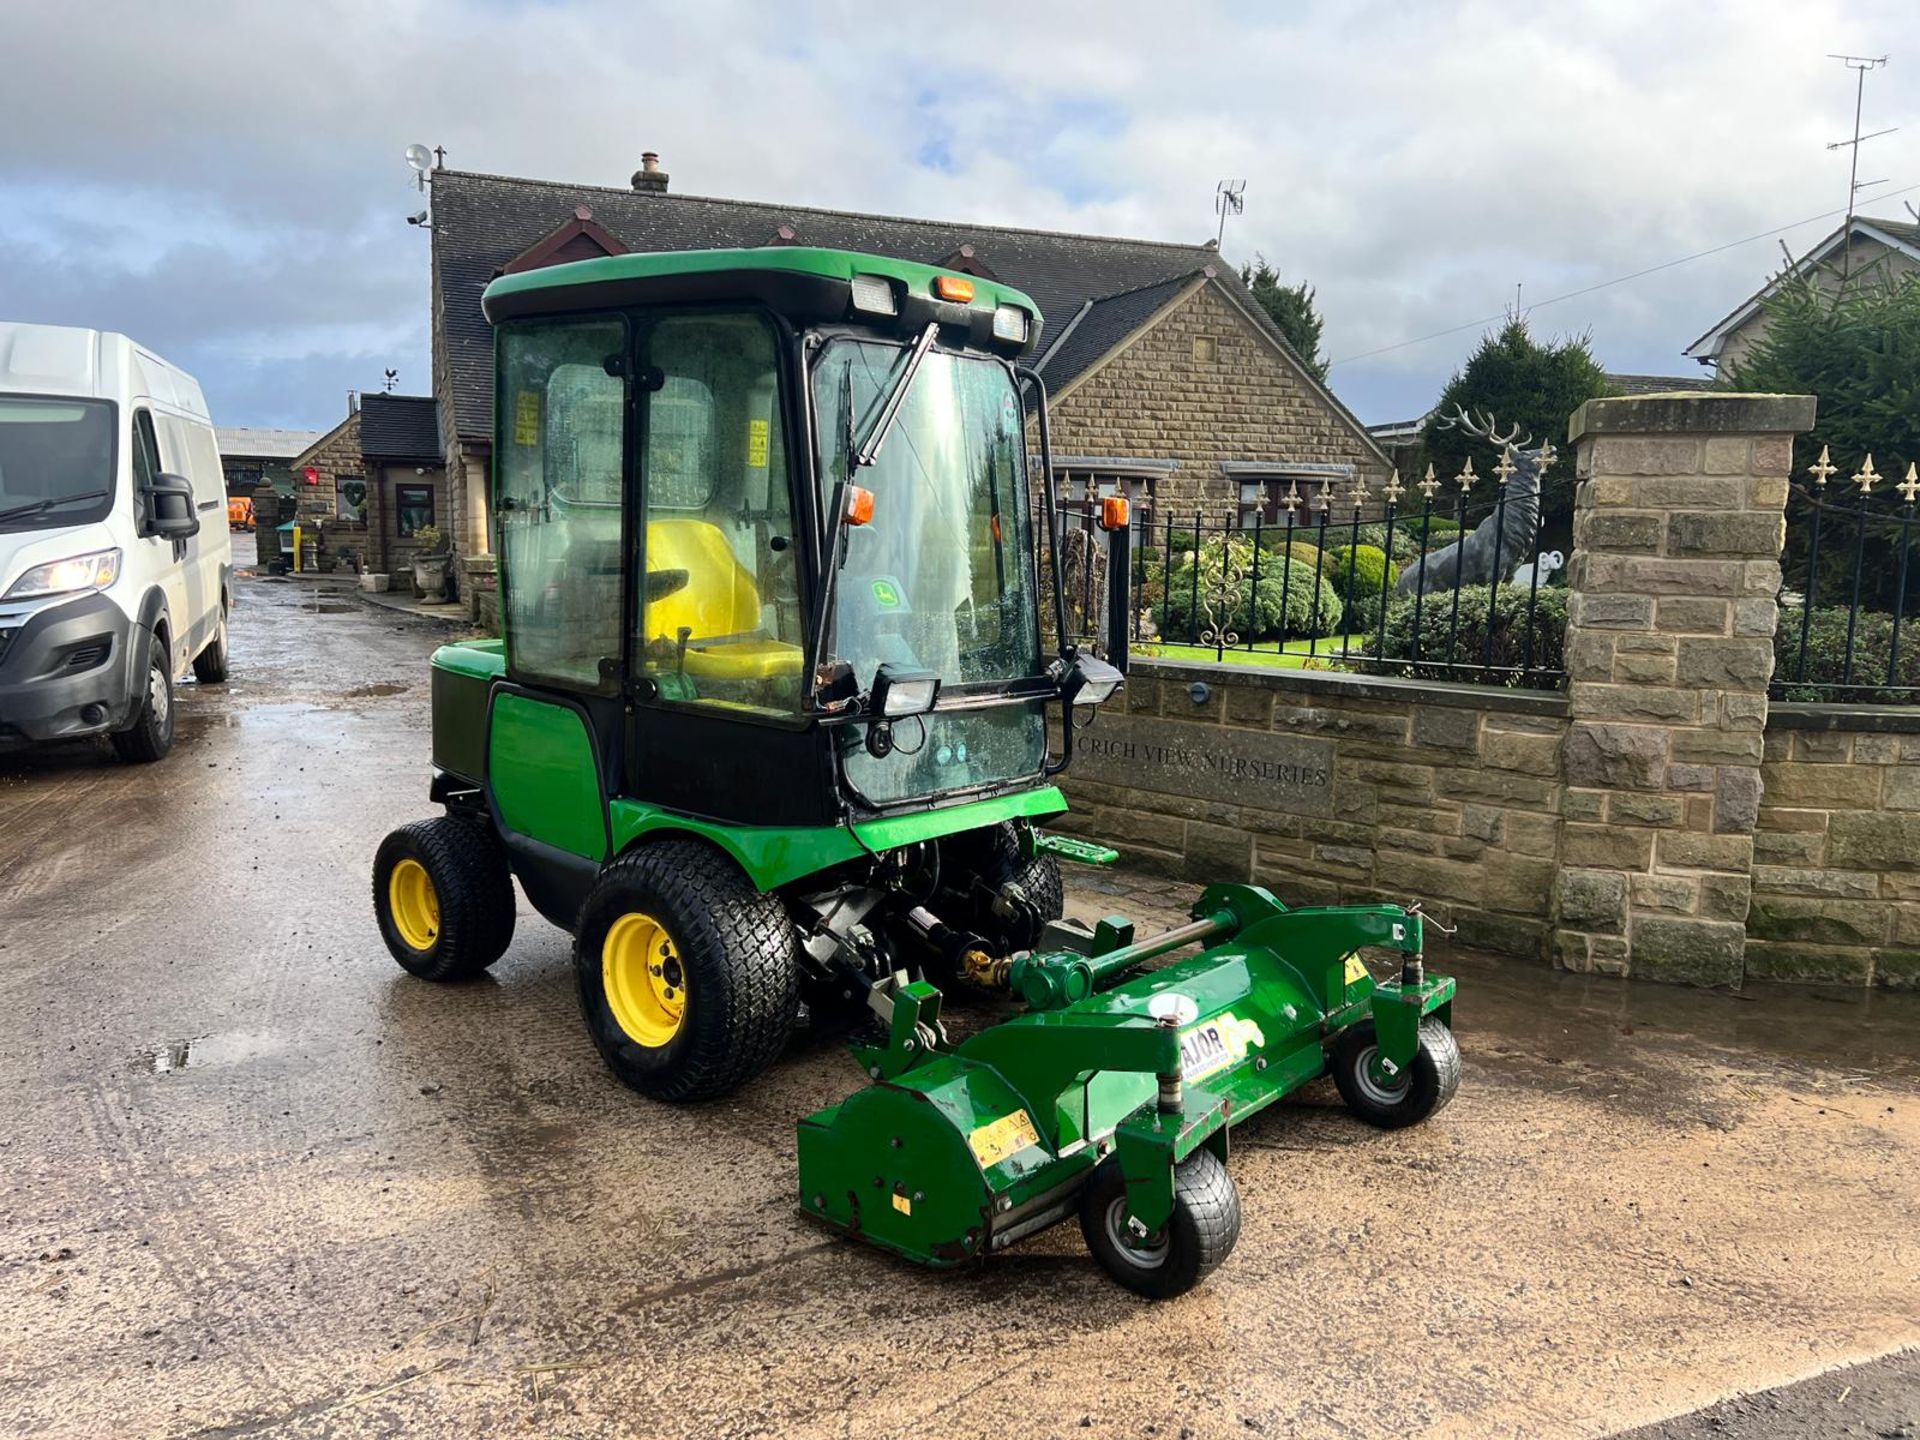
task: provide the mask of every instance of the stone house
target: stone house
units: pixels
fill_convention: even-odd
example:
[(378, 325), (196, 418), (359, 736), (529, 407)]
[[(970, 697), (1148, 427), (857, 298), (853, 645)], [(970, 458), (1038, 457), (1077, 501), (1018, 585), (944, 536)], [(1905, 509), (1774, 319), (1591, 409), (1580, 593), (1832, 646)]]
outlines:
[(1209, 522), (1279, 510), (1286, 487), (1385, 480), (1390, 462), (1360, 422), (1305, 366), (1214, 247), (924, 220), (674, 194), (652, 155), (624, 189), (440, 170), (432, 171), (433, 377), (444, 429), (447, 502), (460, 554), (488, 549), (486, 486), (493, 425), (492, 332), (479, 307), (483, 289), (497, 275), (581, 259), (639, 251), (798, 245), (844, 248), (930, 263), (1014, 285), (1033, 297), (1044, 316), (1035, 363), (1050, 392), (1055, 461), (1071, 502), (1084, 504), (1089, 494), (1125, 491), (1143, 516), (1186, 515), (1204, 507)]
[(1815, 284), (1828, 291), (1837, 290), (1844, 280), (1871, 277), (1897, 278), (1920, 271), (1920, 223), (1855, 216), (1794, 261), (1790, 269), (1760, 288), (1687, 348), (1684, 353), (1704, 366), (1720, 370), (1738, 362), (1765, 333), (1768, 323), (1763, 304), (1787, 276), (1812, 276)]
[(388, 573), (405, 570), (420, 547), (415, 535), (429, 525), (448, 532), (453, 519), (433, 397), (369, 394), (357, 398), (346, 418), (291, 460), (295, 522), (318, 533), (317, 559), (322, 568)]

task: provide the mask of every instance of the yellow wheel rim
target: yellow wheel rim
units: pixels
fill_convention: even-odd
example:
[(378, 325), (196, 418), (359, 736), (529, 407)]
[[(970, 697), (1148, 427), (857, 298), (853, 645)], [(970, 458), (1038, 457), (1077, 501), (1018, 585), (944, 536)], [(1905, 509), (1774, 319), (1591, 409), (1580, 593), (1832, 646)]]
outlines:
[(651, 915), (632, 911), (619, 917), (609, 929), (602, 946), (603, 986), (612, 1017), (629, 1038), (643, 1046), (657, 1049), (670, 1043), (680, 1030), (686, 1005), (686, 970), (666, 928)]
[(440, 911), (436, 891), (429, 873), (419, 861), (405, 857), (394, 867), (389, 880), (389, 909), (400, 937), (413, 951), (430, 952), (437, 942), (440, 925)]

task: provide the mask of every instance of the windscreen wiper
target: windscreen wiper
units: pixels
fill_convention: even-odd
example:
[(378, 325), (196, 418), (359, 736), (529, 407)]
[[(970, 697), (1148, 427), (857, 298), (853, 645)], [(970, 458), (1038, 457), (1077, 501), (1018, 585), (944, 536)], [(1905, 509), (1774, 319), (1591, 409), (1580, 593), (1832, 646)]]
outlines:
[(848, 491), (857, 472), (876, 463), (880, 449), (897, 420), (911, 386), (938, 334), (937, 322), (930, 322), (916, 341), (892, 387), (888, 391), (864, 442), (854, 445), (852, 417), (852, 373), (850, 364), (845, 381), (846, 418), (845, 422), (847, 461), (844, 473), (836, 479), (828, 521), (828, 530), (822, 554), (821, 588), (813, 649), (814, 658), (813, 693), (817, 695), (821, 681), (819, 669), (824, 654), (838, 572), (841, 567), (840, 541), (843, 530)]
[(875, 463), (882, 445), (896, 421), (908, 392), (925, 357), (937, 337), (937, 324), (931, 321), (916, 341), (897, 380), (884, 399), (880, 411), (864, 444), (851, 455), (848, 476)]
[(112, 492), (108, 490), (101, 489), (92, 491), (48, 498), (0, 511), (0, 524), (37, 514), (55, 506), (92, 501), (107, 498)]

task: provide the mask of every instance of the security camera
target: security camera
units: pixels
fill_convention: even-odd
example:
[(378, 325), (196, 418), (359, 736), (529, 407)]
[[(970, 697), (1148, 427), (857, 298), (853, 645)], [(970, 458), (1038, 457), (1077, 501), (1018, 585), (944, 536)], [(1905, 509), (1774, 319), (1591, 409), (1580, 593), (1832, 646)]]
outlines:
[(428, 210), (424, 209), (407, 216), (407, 224), (414, 226), (427, 226), (429, 215)]

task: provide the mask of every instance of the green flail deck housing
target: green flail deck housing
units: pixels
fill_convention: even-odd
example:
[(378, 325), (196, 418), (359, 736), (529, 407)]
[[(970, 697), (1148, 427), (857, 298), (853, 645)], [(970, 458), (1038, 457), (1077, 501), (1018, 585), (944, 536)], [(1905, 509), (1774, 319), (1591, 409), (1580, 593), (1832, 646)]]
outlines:
[[(1004, 1247), (1080, 1209), (1096, 1167), (1113, 1164), (1123, 1181), (1119, 1236), (1163, 1236), (1174, 1218), (1179, 1168), (1203, 1147), (1224, 1163), (1230, 1128), (1339, 1065), (1344, 1042), (1361, 1076), (1410, 1107), (1387, 1123), (1423, 1118), (1452, 1092), (1446, 1076), (1425, 1101), (1414, 1068), (1423, 1059), (1422, 1024), (1450, 1025), (1453, 980), (1423, 975), (1421, 915), (1393, 905), (1288, 909), (1264, 889), (1216, 885), (1194, 907), (1194, 924), (1139, 943), (1117, 916), (1096, 927), (1081, 950), (1023, 956), (1011, 971), (1028, 1011), (950, 1047), (926, 1048), (919, 1033), (941, 1003), (932, 987), (911, 987), (897, 1002), (889, 1045), (866, 1052), (872, 1086), (807, 1118), (799, 1127), (801, 1204), (815, 1218), (921, 1263), (952, 1266)], [(1415, 957), (1400, 977), (1378, 982), (1357, 955), (1361, 947), (1383, 947)], [(1194, 940), (1208, 944), (1200, 953), (1145, 972), (1144, 962)], [(1089, 1241), (1109, 1218), (1092, 1216)]]
[[(1175, 1294), (1219, 1261), (1238, 1226), (1224, 1158), (1227, 1127), (1330, 1064), (1355, 1108), (1416, 1119), (1444, 1095), (1447, 982), (1372, 983), (1350, 951), (1375, 942), (1418, 952), (1419, 919), (1391, 909), (1288, 912), (1260, 890), (1218, 890), (1185, 936), (1215, 947), (1149, 976), (1129, 973), (1182, 939), (1132, 944), (1127, 925), (1066, 926), (1059, 861), (1110, 863), (1114, 851), (1035, 828), (1067, 806), (1052, 778), (1072, 760), (1075, 719), (1123, 683), (1132, 568), (1124, 525), (1109, 531), (1106, 637), (1091, 647), (1068, 639), (1045, 386), (1024, 366), (1043, 323), (1031, 300), (1004, 284), (898, 260), (800, 246), (617, 257), (500, 277), (482, 302), (496, 328), (493, 511), (503, 636), (443, 646), (432, 658), (432, 798), (446, 813), (392, 832), (374, 857), (375, 919), (396, 961), (429, 981), (473, 977), (506, 951), (515, 924), (514, 879), (538, 913), (568, 932), (588, 1035), (619, 1080), (659, 1101), (728, 1095), (773, 1063), (797, 1023), (850, 1035), (875, 1085), (802, 1125), (806, 1207), (820, 1218), (929, 1264), (982, 1256), (1079, 1204), (1093, 1251), (1121, 1281), (1149, 1294)], [(1029, 1013), (952, 1046), (940, 1017), (943, 989), (1015, 991)], [(1043, 534), (1053, 563), (1045, 594), (1036, 557)], [(1041, 464), (1029, 475), (1030, 416)]]

